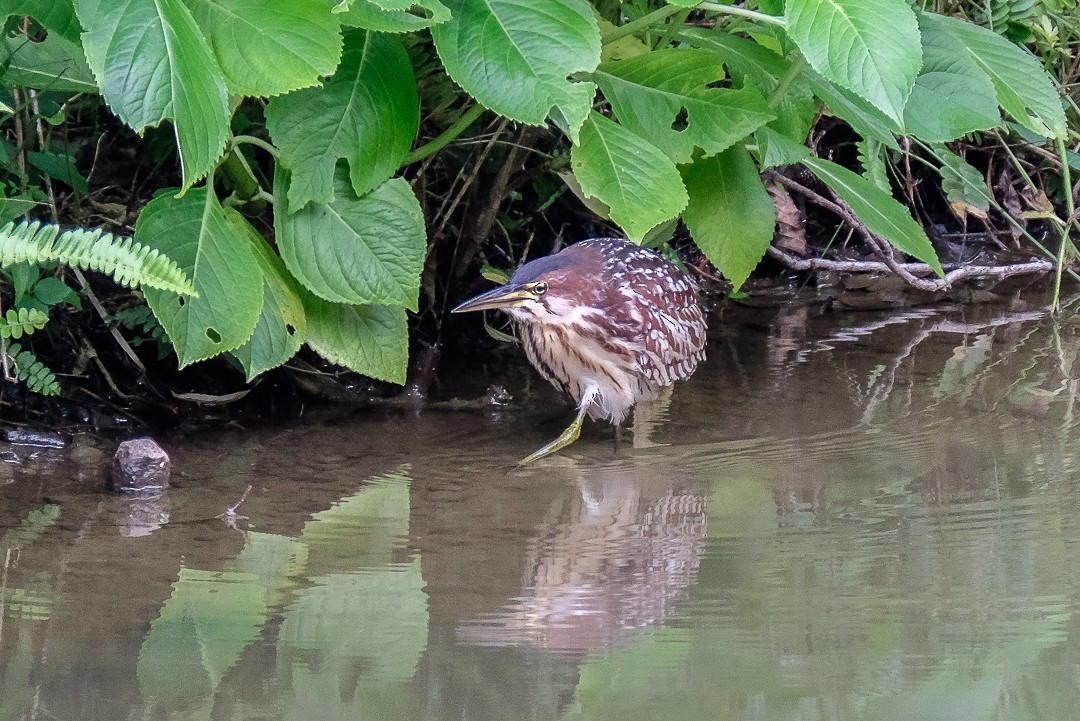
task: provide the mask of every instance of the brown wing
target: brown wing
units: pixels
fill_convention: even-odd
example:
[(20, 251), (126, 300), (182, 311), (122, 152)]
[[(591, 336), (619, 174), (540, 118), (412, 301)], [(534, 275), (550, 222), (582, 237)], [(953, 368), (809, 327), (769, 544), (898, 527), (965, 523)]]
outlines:
[(638, 363), (645, 380), (659, 388), (690, 377), (705, 355), (706, 333), (705, 317), (698, 302), (697, 292), (688, 276), (657, 253), (618, 239), (594, 239), (583, 243), (601, 252), (605, 256), (606, 273), (623, 301), (611, 307), (613, 318), (636, 342), (640, 349)]

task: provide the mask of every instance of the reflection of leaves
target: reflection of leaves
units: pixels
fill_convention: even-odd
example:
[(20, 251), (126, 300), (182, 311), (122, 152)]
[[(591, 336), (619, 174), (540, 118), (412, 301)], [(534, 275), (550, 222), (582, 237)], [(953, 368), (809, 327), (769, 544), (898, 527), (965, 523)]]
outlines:
[(23, 548), (30, 544), (47, 529), (54, 525), (60, 514), (60, 506), (56, 504), (48, 504), (37, 510), (31, 511), (18, 526), (6, 532), (0, 540), (0, 549), (15, 548)]
[(281, 669), (282, 678), (289, 679), (290, 690), (285, 718), (305, 719), (332, 718), (405, 718), (419, 715), (414, 703), (401, 684), (412, 678), (427, 641), (427, 599), (418, 556), (413, 562), (357, 573), (339, 573), (313, 579), (315, 586), (302, 590), (297, 601), (289, 608), (279, 634), (278, 656), (282, 664), (291, 662), (291, 667)]
[(960, 394), (968, 395), (973, 388), (972, 375), (981, 368), (988, 358), (992, 344), (993, 336), (989, 333), (984, 333), (977, 336), (972, 344), (957, 346), (954, 350), (953, 356), (946, 362), (938, 384), (932, 393), (934, 398)]
[(399, 473), (392, 473), (372, 479), (369, 484), (355, 494), (336, 503), (330, 508), (315, 514), (305, 526), (299, 540), (308, 546), (309, 552), (308, 574), (312, 576), (340, 571), (352, 571), (360, 568), (377, 567), (393, 561), (394, 551), (403, 547), (407, 541), (409, 526), (409, 478)]
[(160, 699), (194, 698), (211, 692), (249, 644), (257, 638), (266, 618), (265, 592), (256, 575), (233, 572), (217, 573), (181, 568), (179, 580), (174, 583), (172, 596), (165, 603), (158, 618), (153, 621), (140, 651), (138, 665), (139, 684), (144, 696)]

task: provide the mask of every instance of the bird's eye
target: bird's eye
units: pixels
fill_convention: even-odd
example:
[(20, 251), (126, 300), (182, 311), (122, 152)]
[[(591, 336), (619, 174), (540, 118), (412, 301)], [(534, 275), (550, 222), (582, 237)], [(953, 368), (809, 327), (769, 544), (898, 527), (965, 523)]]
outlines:
[(546, 282), (537, 282), (533, 288), (534, 292), (538, 295), (542, 295), (547, 291), (548, 287)]

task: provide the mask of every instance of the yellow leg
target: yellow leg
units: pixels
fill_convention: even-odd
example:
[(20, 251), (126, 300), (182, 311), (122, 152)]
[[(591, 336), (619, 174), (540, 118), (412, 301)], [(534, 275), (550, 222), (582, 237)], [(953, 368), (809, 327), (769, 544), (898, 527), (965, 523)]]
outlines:
[(568, 446), (578, 439), (586, 412), (590, 404), (584, 403), (579, 409), (574, 421), (555, 439), (519, 462), (519, 466), (529, 464), (558, 451)]

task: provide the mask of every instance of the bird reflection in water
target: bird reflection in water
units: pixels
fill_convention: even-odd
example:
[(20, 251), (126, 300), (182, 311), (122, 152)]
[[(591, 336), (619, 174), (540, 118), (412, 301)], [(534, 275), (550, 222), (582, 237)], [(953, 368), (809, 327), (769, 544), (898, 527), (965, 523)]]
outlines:
[(617, 645), (627, 631), (661, 622), (695, 579), (704, 550), (707, 527), (707, 497), (684, 475), (670, 469), (671, 460), (636, 456), (622, 463), (585, 469), (573, 465), (567, 470), (575, 477), (566, 494), (555, 500), (532, 542), (521, 595), (512, 601), (507, 612), (463, 623), (458, 629), (458, 642), (484, 646), (526, 646), (580, 654)]

